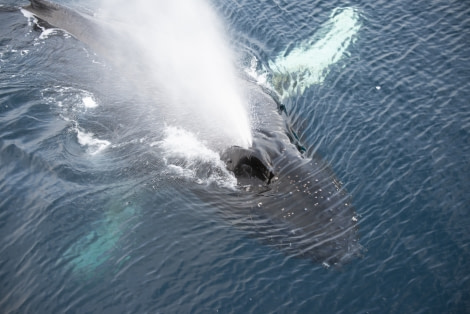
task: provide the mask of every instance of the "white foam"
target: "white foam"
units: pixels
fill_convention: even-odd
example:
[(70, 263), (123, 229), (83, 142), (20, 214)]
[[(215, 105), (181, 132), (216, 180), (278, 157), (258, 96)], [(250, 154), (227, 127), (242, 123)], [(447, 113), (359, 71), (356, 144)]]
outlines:
[(98, 105), (94, 99), (90, 96), (86, 96), (82, 98), (82, 102), (84, 107), (89, 108), (94, 108), (98, 106)]
[(94, 134), (79, 127), (78, 118), (81, 117), (85, 118), (90, 113), (89, 109), (98, 107), (98, 103), (92, 93), (85, 90), (64, 86), (53, 86), (55, 87), (43, 89), (42, 94), (44, 100), (50, 104), (58, 107), (60, 117), (65, 121), (70, 122), (73, 126), (72, 131), (76, 133), (78, 143), (85, 148), (89, 154), (94, 155), (102, 151), (112, 144), (109, 141), (97, 138)]
[(28, 19), (28, 25), (31, 26), (34, 24), (39, 28), (43, 31), (42, 32), (39, 37), (39, 39), (47, 39), (49, 36), (54, 35), (60, 32), (64, 32), (64, 37), (68, 38), (71, 37), (68, 33), (61, 29), (57, 28), (46, 28), (40, 25), (39, 21), (38, 20), (34, 14), (22, 8), (20, 10), (23, 15)]
[(55, 86), (52, 88), (48, 88), (43, 91), (43, 96), (47, 99), (49, 103), (54, 104), (64, 109), (64, 112), (67, 111), (86, 113), (88, 108), (90, 109), (98, 107), (98, 102), (95, 96), (90, 92), (82, 89), (78, 89), (73, 87), (61, 86)]
[(231, 188), (235, 188), (237, 183), (236, 179), (232, 173), (226, 169), (224, 162), (220, 159), (220, 155), (207, 147), (206, 143), (198, 139), (196, 135), (183, 129), (171, 126), (167, 126), (164, 131), (165, 136), (163, 140), (150, 145), (160, 147), (163, 151), (164, 162), (165, 160), (169, 173), (192, 180), (200, 184), (206, 184), (215, 183), (220, 186)]
[(39, 37), (41, 39), (45, 39), (52, 35), (54, 35), (60, 30), (56, 28), (48, 28), (48, 29), (41, 27), (42, 31), (43, 30)]
[(73, 129), (76, 131), (77, 135), (77, 139), (79, 144), (87, 148), (87, 152), (93, 155), (97, 154), (103, 150), (111, 144), (109, 141), (96, 138), (93, 133), (82, 130), (77, 126), (77, 127)]
[(258, 66), (259, 62), (257, 58), (253, 55), (250, 61), (250, 67), (245, 69), (245, 72), (252, 78), (260, 85), (264, 86), (268, 86), (268, 82), (267, 78), (268, 72), (265, 70), (258, 71)]
[(24, 9), (25, 8), (20, 8), (20, 12), (28, 19), (28, 25), (30, 26), (33, 24), (31, 23), (36, 23), (37, 21), (36, 17), (30, 12)]

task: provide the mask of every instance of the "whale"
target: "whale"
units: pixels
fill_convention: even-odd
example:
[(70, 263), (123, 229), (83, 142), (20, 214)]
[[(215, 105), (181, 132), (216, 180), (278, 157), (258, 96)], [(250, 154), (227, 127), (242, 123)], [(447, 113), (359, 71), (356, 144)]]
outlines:
[[(359, 244), (358, 227), (358, 216), (352, 203), (352, 199), (332, 170), (329, 164), (317, 154), (309, 158), (304, 155), (304, 148), (286, 118), (286, 109), (268, 90), (255, 84), (247, 84), (257, 112), (261, 113), (262, 124), (257, 131), (253, 133), (253, 145), (249, 148), (234, 146), (227, 148), (220, 154), (228, 169), (235, 174), (240, 190), (230, 203), (236, 220), (246, 216), (245, 225), (253, 234), (261, 233), (261, 237), (266, 243), (280, 248), (291, 256), (307, 258), (320, 263), (327, 267), (344, 265), (355, 257), (361, 257), (365, 249)], [(237, 197), (244, 201), (237, 202)]]
[[(256, 114), (258, 123), (253, 131), (251, 145), (247, 147), (234, 145), (226, 147), (219, 152), (226, 169), (234, 175), (237, 181), (237, 189), (228, 191), (225, 216), (268, 244), (277, 247), (290, 256), (309, 259), (328, 267), (332, 265), (339, 266), (363, 255), (364, 248), (359, 244), (359, 219), (351, 197), (326, 161), (317, 154), (306, 156), (306, 151), (288, 118), (288, 112), (282, 101), (294, 93), (296, 85), (301, 93), (311, 84), (322, 79), (314, 76), (306, 65), (305, 59), (315, 53), (321, 45), (309, 44), (306, 40), (297, 49), (269, 61), (271, 88), (265, 84), (260, 84), (252, 76), (240, 74), (239, 80), (244, 92), (250, 95), (251, 105)], [(29, 5), (22, 8), (50, 27), (62, 29), (98, 53), (112, 60), (120, 58), (115, 42), (109, 39), (119, 34), (106, 23), (88, 12), (72, 8), (46, 0), (31, 0)], [(328, 25), (328, 29), (342, 36), (336, 44), (343, 49), (349, 43), (358, 26), (353, 23), (348, 32), (334, 28), (338, 24)], [(341, 14), (347, 18), (351, 18), (351, 11), (335, 12), (335, 20)], [(288, 88), (283, 91), (282, 86), (287, 84)], [(124, 66), (122, 60), (115, 63)], [(305, 76), (309, 80), (299, 81)], [(210, 195), (202, 196), (210, 200)]]

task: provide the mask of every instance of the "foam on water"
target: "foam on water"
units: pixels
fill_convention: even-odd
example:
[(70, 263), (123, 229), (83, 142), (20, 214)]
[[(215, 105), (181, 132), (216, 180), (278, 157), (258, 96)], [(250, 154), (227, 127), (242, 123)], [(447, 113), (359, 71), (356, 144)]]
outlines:
[(86, 96), (82, 98), (82, 102), (84, 107), (89, 108), (96, 108), (98, 105), (94, 99), (90, 96)]
[(251, 60), (250, 61), (250, 67), (244, 69), (245, 73), (246, 73), (255, 80), (258, 84), (269, 88), (270, 87), (268, 79), (268, 71), (264, 69), (258, 69), (260, 63), (256, 56), (252, 56)]
[(78, 144), (85, 148), (88, 154), (94, 155), (99, 153), (112, 144), (111, 142), (99, 138), (92, 132), (83, 128), (79, 124), (79, 117), (92, 113), (88, 110), (94, 109), (98, 107), (98, 103), (92, 93), (81, 89), (63, 86), (54, 86), (53, 88), (49, 88), (41, 91), (45, 101), (50, 104), (56, 106), (60, 109), (60, 115), (63, 120), (68, 121), (72, 124), (71, 130), (76, 133)]
[(42, 30), (42, 32), (39, 37), (38, 39), (42, 40), (46, 39), (50, 36), (57, 34), (59, 32), (64, 33), (65, 38), (66, 37), (70, 37), (70, 35), (63, 30), (56, 28), (47, 28), (38, 23), (38, 19), (30, 12), (22, 8), (20, 10), (22, 14), (26, 17), (30, 26), (34, 24)]
[(37, 20), (35, 16), (30, 12), (22, 8), (20, 8), (20, 12), (26, 17), (28, 21), (28, 25), (31, 26), (34, 22), (35, 20), (37, 23)]
[(181, 128), (171, 126), (167, 126), (164, 131), (165, 137), (160, 141), (151, 144), (151, 146), (159, 146), (163, 151), (163, 157), (168, 169), (168, 173), (191, 180), (199, 184), (209, 184), (214, 183), (220, 186), (231, 188), (235, 188), (237, 181), (233, 174), (228, 171), (218, 152), (210, 149), (204, 141), (198, 139), (196, 135)]
[(87, 152), (92, 155), (94, 155), (100, 152), (106, 148), (111, 144), (110, 142), (106, 140), (98, 139), (93, 133), (89, 132), (87, 132), (78, 127), (73, 128), (77, 135), (77, 139), (79, 144), (87, 148)]

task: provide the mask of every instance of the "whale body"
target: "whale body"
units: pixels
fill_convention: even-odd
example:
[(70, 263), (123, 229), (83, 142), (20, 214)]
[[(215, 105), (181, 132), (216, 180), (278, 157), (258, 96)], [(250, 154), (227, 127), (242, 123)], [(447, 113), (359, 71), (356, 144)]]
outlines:
[[(317, 155), (308, 158), (303, 154), (304, 150), (286, 119), (286, 112), (275, 92), (258, 84), (248, 77), (241, 78), (245, 93), (249, 95), (259, 123), (253, 132), (252, 145), (248, 148), (233, 146), (226, 148), (220, 152), (220, 158), (237, 179), (238, 187), (237, 192), (229, 192), (231, 201), (227, 212), (236, 214), (234, 220), (240, 221), (239, 217), (246, 217), (241, 224), (248, 227), (265, 240), (295, 256), (308, 258), (326, 265), (340, 265), (361, 254), (362, 248), (359, 243), (357, 217), (350, 195), (343, 188), (328, 164)], [(112, 40), (106, 40), (115, 35), (113, 30), (107, 27), (106, 23), (86, 13), (44, 0), (30, 0), (31, 4), (23, 8), (38, 18), (53, 26), (64, 30), (106, 57), (111, 59), (118, 56)], [(290, 80), (294, 77), (290, 72)], [(277, 74), (276, 81), (280, 80)], [(270, 67), (275, 67), (273, 62)]]

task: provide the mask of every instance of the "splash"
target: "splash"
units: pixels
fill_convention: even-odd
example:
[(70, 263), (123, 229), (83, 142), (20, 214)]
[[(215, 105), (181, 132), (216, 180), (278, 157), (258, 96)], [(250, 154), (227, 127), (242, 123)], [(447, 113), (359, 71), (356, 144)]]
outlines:
[(214, 183), (219, 186), (232, 189), (236, 189), (237, 181), (232, 172), (227, 169), (224, 162), (220, 158), (220, 154), (209, 148), (206, 141), (199, 140), (196, 135), (183, 129), (171, 126), (167, 126), (164, 131), (165, 137), (160, 141), (151, 144), (151, 146), (156, 146), (160, 147), (169, 173), (178, 177), (182, 177), (202, 185), (208, 185)]
[(247, 147), (251, 145), (251, 130), (246, 105), (238, 86), (231, 52), (223, 35), (223, 27), (210, 5), (203, 0), (186, 1), (182, 0), (162, 1), (139, 0), (135, 1), (111, 0), (104, 0), (104, 19), (111, 23), (124, 39), (117, 47), (122, 47), (123, 61), (134, 64), (146, 73), (145, 77), (139, 77), (143, 84), (149, 84), (159, 90), (158, 101), (167, 122), (199, 134), (215, 148), (222, 148), (232, 144)]

